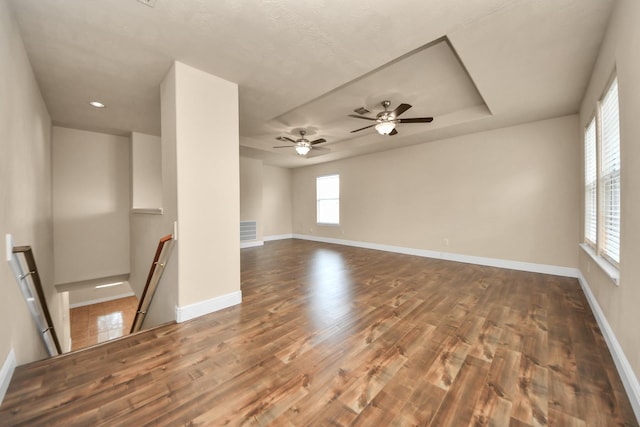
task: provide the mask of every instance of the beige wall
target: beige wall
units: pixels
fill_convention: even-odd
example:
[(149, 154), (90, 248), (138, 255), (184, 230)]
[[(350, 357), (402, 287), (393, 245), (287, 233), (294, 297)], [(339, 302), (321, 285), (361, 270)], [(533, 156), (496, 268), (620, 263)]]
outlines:
[[(579, 268), (586, 279), (635, 372), (636, 377), (640, 378), (640, 340), (638, 336), (640, 288), (640, 204), (640, 122), (637, 117), (640, 107), (640, 57), (637, 50), (640, 45), (640, 2), (633, 0), (620, 0), (616, 4), (592, 77), (582, 104), (580, 115), (580, 133), (593, 115), (596, 103), (605, 91), (611, 75), (616, 68), (619, 88), (621, 171), (621, 212), (620, 287), (616, 286), (599, 268), (581, 248)], [(582, 151), (578, 162), (583, 163)], [(578, 172), (582, 184), (583, 174)]]
[(68, 292), (68, 302), (71, 308), (76, 307), (93, 304), (104, 301), (111, 300), (128, 296), (133, 295), (132, 290), (128, 282), (125, 281), (118, 285), (97, 289), (93, 286), (80, 287)]
[(292, 234), (292, 170), (273, 166), (264, 165), (263, 170), (262, 205), (263, 233), (264, 237)]
[[(63, 301), (53, 288), (53, 239), (51, 177), (51, 147), (50, 143), (51, 121), (33, 74), (15, 21), (5, 1), (0, 3), (0, 63), (2, 67), (0, 82), (0, 184), (0, 233), (4, 243), (6, 233), (12, 234), (17, 245), (32, 245), (50, 309), (57, 331), (64, 331)], [(0, 301), (0, 366), (4, 363), (12, 348), (19, 364), (46, 357), (46, 352), (17, 284), (9, 268), (3, 248), (3, 260), (0, 264), (0, 280), (3, 286), (3, 292)]]
[[(130, 216), (130, 270), (129, 285), (138, 298), (142, 295), (159, 241), (163, 236), (173, 233), (173, 223), (176, 219), (175, 192), (175, 146), (171, 147), (164, 143), (160, 137), (133, 132), (131, 138), (132, 209)], [(171, 259), (154, 295), (152, 304), (144, 321), (143, 328), (149, 328), (175, 319), (175, 307), (177, 303), (177, 285), (175, 259)], [(163, 114), (175, 117), (175, 97), (167, 94), (163, 87), (164, 101)], [(162, 150), (168, 150), (167, 161), (164, 168)], [(163, 208), (163, 214), (149, 212), (154, 209)], [(169, 203), (163, 203), (165, 196)]]
[(129, 273), (129, 214), (130, 192), (130, 143), (129, 138), (54, 126), (52, 138), (53, 200), (55, 273), (55, 284), (65, 283)]
[(262, 216), (263, 194), (263, 161), (255, 159), (240, 157), (240, 221), (244, 221), (257, 220), (257, 240), (262, 240), (263, 236), (263, 220)]
[(131, 135), (131, 207), (139, 209), (150, 209), (162, 207), (162, 182), (161, 137), (134, 132)]
[[(131, 273), (129, 282), (134, 292), (140, 297), (160, 238), (174, 231), (173, 226), (178, 214), (177, 200), (176, 119), (176, 92), (175, 70), (173, 66), (160, 85), (161, 99), (162, 132), (161, 141), (162, 206), (163, 215), (137, 214), (132, 214), (130, 219), (131, 233)], [(144, 321), (143, 328), (148, 328), (175, 320), (175, 309), (178, 304), (178, 277), (179, 267), (178, 262), (179, 242), (176, 242), (166, 268), (156, 290), (153, 300)]]
[[(577, 267), (579, 163), (577, 159), (579, 148), (577, 115), (559, 118), (448, 139), (300, 169), (293, 170), (293, 232), (327, 237), (476, 256), (568, 267)], [(317, 226), (315, 220), (315, 177), (339, 172), (341, 189), (341, 223), (339, 227)]]
[(240, 254), (239, 231), (240, 210), (239, 181), (239, 151), (238, 90), (237, 85), (176, 61), (174, 65), (175, 79), (175, 135), (177, 183), (179, 284), (178, 303), (181, 307), (240, 291)]

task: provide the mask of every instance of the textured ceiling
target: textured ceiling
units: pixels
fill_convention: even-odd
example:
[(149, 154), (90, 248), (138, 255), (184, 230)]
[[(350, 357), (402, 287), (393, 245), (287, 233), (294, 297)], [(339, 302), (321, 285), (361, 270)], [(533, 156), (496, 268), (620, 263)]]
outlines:
[[(247, 0), (158, 0), (154, 9), (133, 0), (11, 0), (30, 59), (54, 124), (125, 135), (131, 131), (160, 134), (159, 84), (175, 59), (239, 84), (241, 154), (262, 159), (271, 164), (293, 167), (357, 155), (466, 133), (577, 112), (580, 100), (586, 88), (613, 2), (605, 0), (452, 0), (336, 2), (277, 0), (259, 2)], [(414, 104), (404, 116), (434, 115), (433, 125), (401, 124), (399, 136), (383, 137), (370, 130), (353, 135), (348, 132), (367, 123), (346, 117), (355, 107), (366, 106), (374, 110), (383, 99)], [(314, 137), (325, 137), (330, 153), (303, 160), (288, 150), (273, 150), (276, 136), (290, 134), (299, 127), (309, 128)], [(109, 106), (103, 110), (91, 109), (86, 102), (98, 98)]]

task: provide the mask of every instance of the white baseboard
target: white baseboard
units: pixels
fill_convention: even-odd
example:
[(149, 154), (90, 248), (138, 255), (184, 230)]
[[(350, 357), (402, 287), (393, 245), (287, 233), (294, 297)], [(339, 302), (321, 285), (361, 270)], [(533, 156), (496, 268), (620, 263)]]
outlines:
[(258, 241), (254, 241), (242, 242), (240, 244), (240, 248), (248, 248), (252, 247), (263, 246), (264, 245), (264, 241), (260, 240), (256, 240)]
[(593, 313), (599, 325), (620, 376), (634, 412), (639, 422), (640, 420), (640, 384), (637, 377), (604, 314), (590, 288), (584, 276), (579, 271), (578, 279), (587, 299)]
[(242, 303), (242, 291), (237, 291), (231, 293), (203, 301), (181, 307), (176, 306), (176, 319), (177, 323), (181, 323), (228, 307)]
[(69, 303), (69, 308), (75, 308), (90, 305), (96, 304), (109, 301), (128, 297), (136, 295), (132, 292), (128, 292), (126, 293), (120, 294), (86, 301), (70, 304)]
[(482, 257), (427, 250), (372, 243), (330, 238), (299, 234), (294, 234), (293, 238), (364, 248), (404, 254), (437, 259), (509, 269), (576, 278), (578, 277), (578, 270), (574, 268), (550, 265)]
[(289, 239), (291, 239), (295, 236), (292, 234), (282, 234), (280, 235), (275, 235), (267, 236), (263, 237), (263, 240), (266, 241), (271, 241)]
[(17, 364), (15, 354), (12, 348), (8, 354), (6, 359), (0, 370), (0, 405), (4, 398), (7, 391), (13, 374)]

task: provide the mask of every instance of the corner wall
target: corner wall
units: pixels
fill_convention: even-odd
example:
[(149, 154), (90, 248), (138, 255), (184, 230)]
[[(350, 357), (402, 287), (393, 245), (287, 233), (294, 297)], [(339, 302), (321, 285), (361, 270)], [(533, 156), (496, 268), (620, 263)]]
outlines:
[[(577, 263), (579, 164), (577, 158), (579, 149), (577, 116), (574, 115), (468, 135), (293, 170), (293, 233), (305, 235), (529, 263), (575, 268)], [(317, 226), (315, 214), (315, 177), (332, 173), (340, 173), (340, 226)]]
[[(63, 301), (53, 287), (53, 239), (51, 173), (51, 121), (34, 76), (15, 20), (12, 15), (7, 2), (0, 2), (0, 62), (3, 66), (0, 81), (0, 188), (0, 237), (4, 240), (6, 232), (12, 234), (16, 244), (32, 246), (49, 306), (56, 329), (60, 333), (64, 330)], [(13, 349), (18, 365), (45, 357), (47, 354), (22, 296), (9, 267), (3, 250), (3, 260), (0, 264), (0, 281), (3, 285), (3, 292), (0, 301), (0, 366), (10, 362), (9, 356)], [(0, 400), (1, 395), (4, 378), (0, 378)]]
[[(596, 104), (604, 92), (612, 74), (616, 69), (619, 89), (621, 169), (621, 211), (620, 286), (616, 285), (583, 250), (579, 249), (579, 268), (629, 362), (637, 380), (640, 379), (640, 340), (638, 335), (640, 291), (640, 190), (640, 122), (637, 117), (640, 107), (640, 57), (637, 50), (640, 45), (640, 2), (633, 0), (621, 0), (616, 3), (580, 112), (580, 135), (593, 115)], [(640, 389), (636, 389), (636, 414), (640, 415)], [(581, 212), (581, 231), (579, 241), (583, 241), (584, 218)], [(578, 161), (583, 165), (582, 142)], [(583, 171), (577, 171), (583, 185)]]
[(292, 233), (292, 170), (273, 166), (263, 165), (262, 205), (263, 235), (265, 240), (273, 237), (291, 235)]
[(240, 157), (240, 221), (257, 221), (257, 232), (256, 241), (263, 241), (263, 219), (262, 215), (263, 197), (263, 161), (249, 158)]
[(53, 194), (55, 284), (74, 282), (129, 273), (130, 143), (130, 138), (100, 133), (53, 126), (52, 141)]

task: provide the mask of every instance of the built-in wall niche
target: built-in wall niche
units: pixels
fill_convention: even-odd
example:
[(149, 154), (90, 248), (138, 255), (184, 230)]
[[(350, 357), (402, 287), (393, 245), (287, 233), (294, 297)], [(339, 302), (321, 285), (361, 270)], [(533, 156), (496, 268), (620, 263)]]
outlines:
[(163, 214), (162, 188), (162, 174), (161, 141), (160, 137), (156, 136), (133, 132), (131, 138), (131, 209), (132, 213), (153, 214)]

